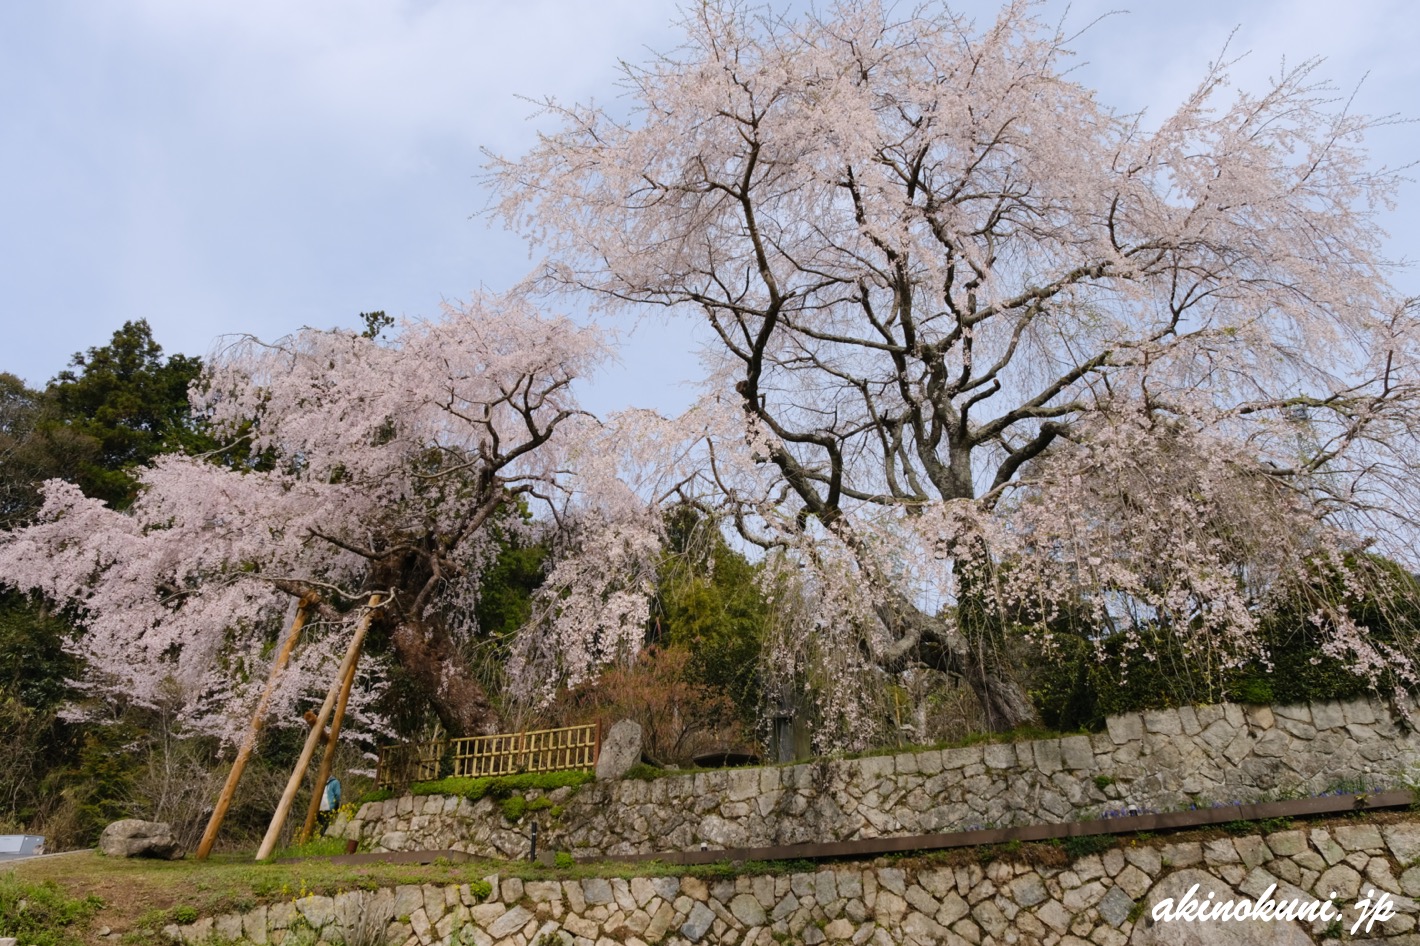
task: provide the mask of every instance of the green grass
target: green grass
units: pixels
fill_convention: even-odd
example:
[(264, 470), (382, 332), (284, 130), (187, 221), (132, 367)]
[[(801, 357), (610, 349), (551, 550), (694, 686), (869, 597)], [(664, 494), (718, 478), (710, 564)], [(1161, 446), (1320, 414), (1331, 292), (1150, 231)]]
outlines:
[(272, 855), (274, 859), (330, 857), (345, 854), (346, 840), (342, 838), (318, 836), (303, 844), (292, 845), (278, 850)]
[(89, 922), (104, 904), (102, 899), (94, 895), (76, 896), (70, 894), (53, 881), (26, 881), (9, 872), (0, 876), (0, 935), (14, 936), (26, 946), (81, 946)]
[(475, 778), (447, 778), (414, 784), (410, 788), (410, 794), (415, 796), (448, 795), (461, 796), (475, 801), (485, 797), (500, 799), (530, 790), (550, 791), (565, 787), (579, 787), (593, 781), (595, 777), (593, 773), (584, 771), (564, 771), (544, 773), (528, 773), (510, 776)]

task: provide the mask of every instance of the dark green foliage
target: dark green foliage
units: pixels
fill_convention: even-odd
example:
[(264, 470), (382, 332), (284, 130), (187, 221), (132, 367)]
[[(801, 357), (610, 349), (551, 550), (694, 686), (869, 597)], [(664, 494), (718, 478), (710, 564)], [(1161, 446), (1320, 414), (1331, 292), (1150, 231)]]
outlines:
[(370, 312), (361, 312), (359, 317), (365, 326), (364, 330), (359, 334), (363, 337), (373, 340), (381, 337), (385, 329), (394, 325), (395, 319), (387, 315), (382, 309)]
[(41, 505), (39, 487), (46, 479), (62, 477), (82, 463), (91, 462), (96, 447), (86, 439), (59, 430), (43, 436), (39, 428), (54, 415), (42, 393), (28, 389), (16, 375), (0, 372), (0, 528), (12, 527), (32, 517)]
[(64, 650), (64, 643), (72, 632), (71, 625), (57, 616), (40, 601), (9, 590), (0, 589), (0, 693), (11, 694), (33, 709), (49, 712), (71, 695), (68, 681), (76, 676), (80, 669), (79, 661)]
[(45, 394), (54, 411), (40, 426), (47, 435), (59, 437), (62, 433), (86, 439), (93, 444), (93, 456), (77, 464), (67, 475), (87, 494), (119, 507), (129, 504), (136, 494), (136, 482), (130, 471), (161, 454), (173, 452), (197, 453), (213, 449), (217, 445), (192, 419), (187, 393), (189, 385), (201, 375), (202, 360), (179, 354), (165, 359), (146, 321), (126, 322), (107, 345), (75, 354), (70, 367), (50, 382)]
[(113, 821), (131, 816), (129, 804), (141, 767), (142, 759), (130, 746), (137, 736), (127, 725), (92, 726), (83, 734), (77, 765), (66, 774), (66, 790), (76, 802), (78, 824), (75, 831), (79, 838), (96, 840), (103, 828)]
[[(545, 544), (526, 540), (507, 528), (499, 528), (495, 530), (500, 544), (498, 556), (486, 574), (475, 613), (480, 633), (486, 637), (501, 639), (508, 638), (526, 623), (531, 616), (533, 596), (544, 580), (548, 549)], [(516, 514), (526, 518), (528, 514), (525, 507), (520, 505)]]
[[(1270, 657), (1271, 668), (1256, 658), (1235, 669), (1184, 652), (1182, 638), (1166, 628), (1144, 628), (1135, 648), (1120, 634), (1096, 643), (1077, 633), (1057, 634), (1057, 648), (1038, 663), (1032, 696), (1046, 726), (1063, 731), (1101, 728), (1107, 716), (1138, 710), (1223, 702), (1289, 705), (1356, 698), (1371, 692), (1368, 680), (1350, 671), (1344, 661), (1323, 651), (1321, 633), (1308, 618), (1315, 608), (1339, 601), (1351, 618), (1369, 629), (1372, 643), (1402, 649), (1420, 627), (1420, 583), (1393, 564), (1376, 558), (1352, 563), (1366, 570), (1372, 596), (1361, 602), (1350, 601), (1327, 581), (1296, 592), (1291, 601), (1263, 618), (1259, 636)], [(1382, 691), (1399, 683), (1388, 670), (1377, 681)]]
[(82, 946), (85, 940), (84, 933), (91, 919), (103, 905), (103, 899), (91, 895), (81, 899), (70, 897), (54, 882), (32, 883), (20, 880), (13, 872), (0, 873), (0, 935), (13, 936), (26, 946)]
[(715, 523), (692, 507), (682, 505), (667, 514), (669, 545), (653, 607), (652, 642), (685, 647), (691, 654), (688, 669), (692, 680), (727, 694), (745, 722), (752, 722), (761, 704), (759, 658), (770, 611), (759, 586), (759, 568), (726, 544)]
[(13, 592), (0, 590), (0, 759), (0, 820), (27, 825), (44, 806), (47, 794), (45, 775), (64, 765), (75, 740), (74, 727), (60, 720), (55, 710), (71, 694), (68, 681), (79, 674), (79, 663), (63, 649), (71, 627), (46, 609), (41, 602)]

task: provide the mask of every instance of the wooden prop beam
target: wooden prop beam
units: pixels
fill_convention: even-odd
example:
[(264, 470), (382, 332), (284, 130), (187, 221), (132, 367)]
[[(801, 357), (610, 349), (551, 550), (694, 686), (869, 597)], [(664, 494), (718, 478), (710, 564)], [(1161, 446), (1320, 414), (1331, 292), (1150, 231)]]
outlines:
[(267, 859), (274, 849), (306, 770), (314, 753), (315, 747), (330, 716), (346, 676), (357, 660), (363, 641), (382, 598), (381, 594), (375, 594), (371, 597), (350, 644), (345, 657), (329, 690), (276, 810), (255, 859), (259, 861)]
[(312, 792), (303, 828), (298, 837), (298, 843), (304, 843), (309, 840), (314, 830), (326, 782), (330, 775), (344, 715), (355, 677), (358, 660), (358, 653), (356, 661), (351, 663), (343, 682), (333, 718), (321, 764)]
[(267, 707), (277, 682), (288, 663), (311, 609), (319, 601), (315, 595), (309, 594), (300, 599), (287, 637), (280, 649), (270, 671), (268, 681), (255, 709), (247, 730), (205, 830), (195, 855), (198, 860), (206, 859), (210, 853), (246, 765), (255, 748), (260, 731), (264, 724)]

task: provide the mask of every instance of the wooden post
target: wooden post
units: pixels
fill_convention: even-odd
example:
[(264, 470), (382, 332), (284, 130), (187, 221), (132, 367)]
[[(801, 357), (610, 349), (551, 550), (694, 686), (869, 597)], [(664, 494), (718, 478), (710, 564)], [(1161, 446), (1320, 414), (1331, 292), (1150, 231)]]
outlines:
[(326, 747), (314, 786), (303, 827), (298, 837), (298, 843), (304, 843), (309, 840), (314, 829), (326, 782), (330, 775), (343, 719), (354, 680), (358, 663), (358, 653), (356, 661), (352, 662), (344, 679), (331, 725)]
[(313, 594), (308, 594), (300, 599), (287, 637), (280, 649), (271, 669), (267, 683), (255, 709), (247, 731), (195, 854), (196, 860), (206, 859), (210, 853), (223, 820), (229, 808), (239, 781), (251, 754), (254, 750), (260, 730), (264, 724), (266, 710), (277, 681), (287, 665), (311, 608), (319, 599)]
[(330, 716), (345, 677), (356, 660), (375, 611), (381, 600), (381, 594), (373, 594), (370, 599), (352, 640), (338, 673), (329, 690), (276, 810), (255, 859), (259, 861), (264, 860), (272, 853), (320, 736)]

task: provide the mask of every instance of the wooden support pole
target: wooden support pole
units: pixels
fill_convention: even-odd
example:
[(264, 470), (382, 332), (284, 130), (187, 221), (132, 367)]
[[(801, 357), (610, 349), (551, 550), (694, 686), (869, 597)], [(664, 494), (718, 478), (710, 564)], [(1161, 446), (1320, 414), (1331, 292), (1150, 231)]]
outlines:
[(210, 853), (246, 765), (255, 747), (259, 733), (265, 721), (266, 710), (276, 685), (288, 662), (312, 607), (319, 600), (314, 594), (308, 594), (300, 599), (287, 637), (280, 649), (270, 671), (267, 683), (254, 711), (248, 728), (205, 830), (195, 855), (198, 860), (206, 859)]
[(309, 840), (314, 830), (326, 782), (330, 775), (344, 715), (355, 677), (358, 660), (358, 653), (356, 659), (352, 662), (344, 678), (318, 774), (313, 787), (304, 825), (298, 837), (298, 843), (304, 843)]
[(373, 594), (359, 623), (338, 673), (329, 690), (276, 810), (255, 859), (261, 861), (269, 857), (274, 849), (306, 770), (314, 753), (314, 749), (329, 718), (345, 678), (356, 661), (365, 636), (381, 599), (381, 594)]

